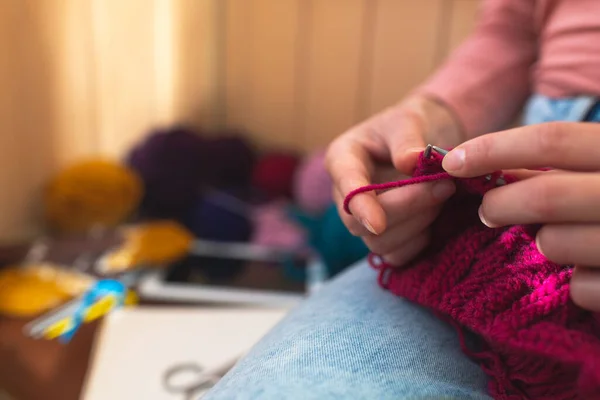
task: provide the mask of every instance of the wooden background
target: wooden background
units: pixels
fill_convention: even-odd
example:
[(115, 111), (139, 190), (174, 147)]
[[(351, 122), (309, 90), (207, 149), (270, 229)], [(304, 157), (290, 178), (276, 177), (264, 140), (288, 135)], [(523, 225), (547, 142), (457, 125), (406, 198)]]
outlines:
[(48, 176), (66, 163), (85, 155), (98, 154), (119, 157), (152, 126), (182, 121), (206, 128), (241, 127), (261, 146), (286, 146), (306, 150), (326, 145), (332, 138), (355, 123), (398, 100), (427, 76), (471, 30), (479, 0), (40, 0), (2, 0), (0, 6), (0, 242), (20, 240), (38, 232), (39, 193)]

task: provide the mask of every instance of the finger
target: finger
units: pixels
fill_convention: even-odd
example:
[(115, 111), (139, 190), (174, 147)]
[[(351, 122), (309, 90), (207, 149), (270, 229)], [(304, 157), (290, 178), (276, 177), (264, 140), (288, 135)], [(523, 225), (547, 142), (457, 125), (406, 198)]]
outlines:
[(387, 227), (392, 226), (414, 218), (414, 216), (422, 212), (425, 212), (440, 205), (454, 194), (456, 190), (456, 186), (452, 181), (446, 180), (442, 181), (405, 186), (387, 191), (378, 196), (380, 204), (385, 212)]
[[(327, 153), (327, 166), (332, 178), (334, 184), (338, 189), (344, 198), (352, 191), (363, 186), (370, 184), (374, 166), (370, 155), (364, 147), (357, 142), (346, 140), (338, 140), (333, 143)], [(353, 216), (366, 228), (374, 234), (382, 233), (385, 229), (385, 214), (378, 202), (374, 192), (367, 192), (356, 195), (350, 204), (350, 210)]]
[(484, 135), (466, 142), (454, 149), (444, 157), (443, 164), (444, 169), (456, 176), (463, 177), (471, 177), (486, 174), (497, 170), (516, 169), (524, 168), (529, 169), (536, 169), (544, 167), (552, 167), (575, 171), (593, 171), (600, 170), (600, 124), (555, 122), (521, 127), (501, 132)]
[(344, 198), (338, 190), (334, 187), (334, 201), (336, 205), (337, 210), (341, 220), (351, 234), (358, 237), (371, 236), (375, 236), (362, 224), (353, 216), (348, 214), (344, 209)]
[(555, 263), (569, 265), (597, 265), (600, 269), (600, 248), (597, 243), (600, 243), (600, 225), (592, 224), (569, 224), (565, 225), (546, 225), (541, 228), (536, 237), (536, 243), (539, 251), (547, 258)]
[(418, 215), (397, 226), (389, 227), (387, 231), (381, 235), (377, 236), (372, 235), (363, 237), (363, 240), (369, 249), (376, 254), (389, 254), (403, 247), (405, 243), (409, 242), (413, 238), (421, 233), (434, 221), (438, 214), (438, 210), (431, 210)]
[(556, 172), (554, 171), (541, 171), (537, 170), (519, 169), (510, 169), (506, 170), (502, 170), (505, 175), (509, 175), (517, 179), (518, 180), (523, 180), (527, 179), (532, 178), (541, 174), (553, 172)]
[(600, 312), (600, 270), (597, 268), (591, 268), (576, 266), (573, 272), (573, 275), (570, 284), (571, 297), (575, 304), (576, 304), (583, 308), (591, 311)]
[(419, 155), (424, 149), (426, 145), (423, 139), (423, 134), (426, 128), (424, 125), (423, 119), (409, 109), (405, 109), (402, 113), (392, 113), (387, 119), (383, 119), (381, 123), (385, 126), (379, 129), (387, 133), (382, 136), (391, 152), (392, 163), (396, 169), (404, 174), (411, 175), (416, 165)]
[(480, 210), (480, 216), (485, 224), (491, 227), (495, 227), (516, 224), (551, 223), (571, 223), (600, 221), (600, 208), (598, 204), (600, 200), (600, 174), (580, 173), (558, 173), (554, 174), (543, 174), (525, 181), (518, 182), (492, 190), (485, 194)]
[(400, 267), (411, 261), (413, 259), (428, 245), (430, 236), (429, 235), (429, 231), (427, 230), (414, 237), (392, 252), (383, 255), (382, 258), (386, 263), (396, 267)]

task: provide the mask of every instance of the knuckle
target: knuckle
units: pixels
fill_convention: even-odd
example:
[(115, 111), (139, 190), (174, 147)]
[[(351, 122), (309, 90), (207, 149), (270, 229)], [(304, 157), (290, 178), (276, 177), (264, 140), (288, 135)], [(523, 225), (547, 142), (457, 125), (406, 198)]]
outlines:
[(468, 145), (467, 151), (467, 155), (464, 161), (464, 165), (465, 169), (471, 171), (480, 168), (482, 164), (489, 160), (492, 154), (492, 150), (496, 147), (494, 142), (496, 137), (493, 135), (483, 135), (471, 144)]
[(325, 153), (324, 163), (327, 170), (330, 173), (334, 172), (333, 165), (335, 161), (339, 156), (338, 148), (340, 147), (340, 140), (343, 140), (341, 136), (329, 143), (329, 145)]
[(565, 145), (569, 143), (568, 133), (568, 129), (565, 129), (566, 124), (563, 122), (551, 122), (540, 125), (537, 137), (539, 151), (548, 159), (555, 159), (563, 156), (565, 149)]
[(530, 204), (529, 208), (533, 214), (533, 218), (540, 222), (551, 220), (556, 216), (558, 209), (557, 200), (563, 195), (562, 188), (554, 184), (553, 180), (548, 179), (544, 180), (539, 180), (535, 183), (532, 182), (530, 196), (526, 201)]

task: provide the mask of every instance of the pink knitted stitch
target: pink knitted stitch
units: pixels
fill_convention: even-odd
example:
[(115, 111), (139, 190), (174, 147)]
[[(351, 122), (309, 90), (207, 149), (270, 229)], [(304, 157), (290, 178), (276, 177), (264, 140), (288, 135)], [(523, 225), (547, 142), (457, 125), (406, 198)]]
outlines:
[[(477, 210), (483, 194), (494, 187), (499, 173), (494, 173), (492, 178), (456, 179), (457, 193), (447, 203), (432, 228), (432, 244), (413, 262), (400, 268), (393, 268), (374, 255), (369, 257), (372, 266), (380, 270), (379, 279), (381, 285), (394, 293), (431, 309), (458, 329), (464, 351), (479, 363), (490, 378), (489, 391), (495, 399), (600, 399), (600, 319), (598, 315), (579, 308), (569, 299), (569, 282), (573, 268), (552, 263), (539, 253), (535, 245), (536, 226), (515, 226), (494, 229), (488, 228), (479, 221)], [(359, 193), (375, 190), (379, 191), (432, 180), (454, 179), (441, 169), (441, 156), (434, 153), (428, 158), (421, 157), (413, 178), (405, 181), (360, 188), (349, 195), (345, 204), (348, 213), (351, 198)], [(463, 336), (466, 332), (477, 337), (476, 348), (467, 348)], [(516, 181), (510, 177), (504, 177), (508, 184)]]

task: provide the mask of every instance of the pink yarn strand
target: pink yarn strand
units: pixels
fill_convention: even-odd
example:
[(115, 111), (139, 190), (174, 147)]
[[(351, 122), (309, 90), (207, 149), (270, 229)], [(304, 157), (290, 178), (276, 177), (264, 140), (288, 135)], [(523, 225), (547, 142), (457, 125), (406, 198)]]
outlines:
[(350, 192), (344, 201), (344, 209), (346, 213), (351, 214), (349, 207), (350, 202), (356, 195), (373, 191), (382, 191), (420, 183), (431, 182), (446, 179), (454, 179), (451, 175), (446, 172), (437, 173), (437, 174), (414, 177), (409, 179), (379, 184), (373, 184), (358, 188)]

